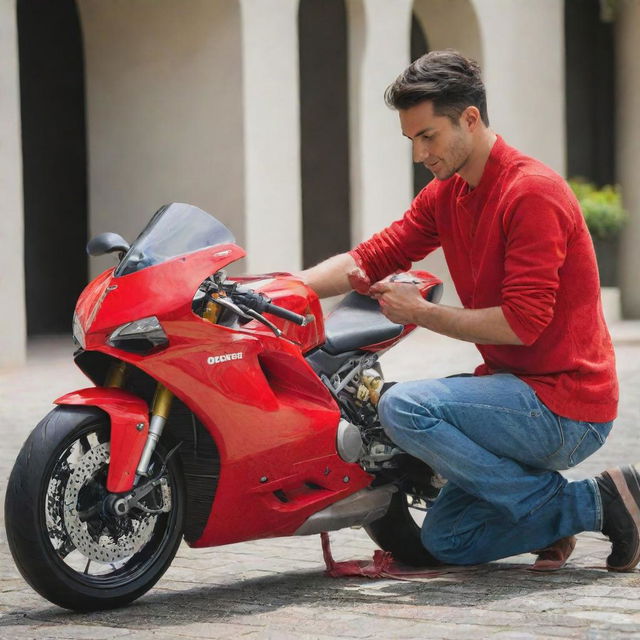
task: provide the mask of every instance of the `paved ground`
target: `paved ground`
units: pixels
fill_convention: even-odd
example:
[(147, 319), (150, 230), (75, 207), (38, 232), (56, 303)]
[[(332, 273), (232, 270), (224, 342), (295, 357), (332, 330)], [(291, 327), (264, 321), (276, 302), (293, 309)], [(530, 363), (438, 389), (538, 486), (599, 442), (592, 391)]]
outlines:
[[(582, 534), (569, 567), (552, 575), (536, 575), (526, 570), (532, 556), (521, 556), (458, 573), (446, 574), (435, 579), (407, 582), (389, 580), (331, 579), (324, 576), (319, 537), (275, 539), (206, 550), (192, 550), (183, 545), (168, 573), (151, 592), (126, 609), (96, 614), (74, 614), (50, 605), (26, 585), (13, 565), (2, 526), (0, 533), (0, 638), (64, 638), (100, 640), (110, 638), (272, 638), (276, 639), (301, 638), (428, 638), (433, 639), (506, 638), (512, 640), (551, 638), (582, 638), (593, 640), (640, 637), (640, 572), (612, 575), (602, 569), (609, 545), (599, 534)], [(0, 375), (0, 492), (2, 499), (11, 465), (30, 429), (49, 408), (52, 398), (87, 383), (70, 362), (71, 344), (69, 338), (33, 341), (26, 368)], [(622, 388), (620, 415), (613, 434), (603, 449), (571, 473), (574, 478), (590, 475), (611, 464), (640, 460), (640, 439), (636, 436), (640, 417), (640, 323), (620, 323), (613, 326)], [(414, 335), (381, 360), (388, 380), (445, 375), (470, 369), (477, 362), (474, 347), (422, 333)], [(337, 559), (369, 557), (374, 547), (362, 530), (348, 530), (331, 534)]]

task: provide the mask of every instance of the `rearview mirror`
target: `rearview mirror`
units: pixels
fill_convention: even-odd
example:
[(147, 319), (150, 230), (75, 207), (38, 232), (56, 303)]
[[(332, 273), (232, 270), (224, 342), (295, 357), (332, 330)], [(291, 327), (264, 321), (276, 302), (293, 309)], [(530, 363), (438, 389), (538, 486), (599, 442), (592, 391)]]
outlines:
[(120, 257), (129, 250), (130, 246), (118, 233), (106, 232), (96, 236), (89, 241), (86, 248), (88, 254), (95, 257), (109, 253), (120, 252)]

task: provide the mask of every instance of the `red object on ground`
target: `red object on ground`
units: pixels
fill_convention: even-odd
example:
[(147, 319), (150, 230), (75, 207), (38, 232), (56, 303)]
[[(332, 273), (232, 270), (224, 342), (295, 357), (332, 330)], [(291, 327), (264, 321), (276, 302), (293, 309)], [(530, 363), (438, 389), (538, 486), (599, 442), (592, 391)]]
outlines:
[(446, 567), (435, 569), (423, 568), (417, 569), (400, 565), (394, 560), (391, 553), (379, 549), (375, 550), (372, 560), (353, 560), (337, 562), (333, 558), (330, 546), (330, 539), (327, 531), (320, 534), (321, 538), (323, 555), (326, 567), (325, 574), (333, 578), (348, 577), (389, 578), (403, 580), (414, 578), (434, 578), (449, 573), (461, 570), (457, 567)]

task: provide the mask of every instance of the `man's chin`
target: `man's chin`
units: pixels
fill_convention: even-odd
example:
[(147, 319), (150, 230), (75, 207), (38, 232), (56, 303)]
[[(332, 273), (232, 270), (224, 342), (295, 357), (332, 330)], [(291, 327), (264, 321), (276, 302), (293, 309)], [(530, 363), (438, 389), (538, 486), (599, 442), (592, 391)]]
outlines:
[(435, 179), (442, 181), (447, 180), (452, 177), (455, 173), (455, 171), (450, 172), (440, 169), (434, 170), (428, 167), (426, 168), (431, 172)]

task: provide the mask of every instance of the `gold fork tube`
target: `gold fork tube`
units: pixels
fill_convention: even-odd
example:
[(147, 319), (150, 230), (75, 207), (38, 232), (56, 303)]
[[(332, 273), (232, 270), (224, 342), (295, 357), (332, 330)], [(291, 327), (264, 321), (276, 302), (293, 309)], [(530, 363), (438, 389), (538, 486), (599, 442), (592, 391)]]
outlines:
[(124, 380), (127, 369), (127, 364), (123, 361), (117, 361), (110, 366), (105, 382), (104, 386), (114, 388), (122, 388), (124, 384)]
[(169, 415), (173, 398), (173, 394), (165, 387), (158, 382), (152, 405), (152, 416), (150, 421), (148, 437), (138, 465), (136, 473), (140, 476), (148, 476), (148, 469), (152, 455), (160, 438)]

